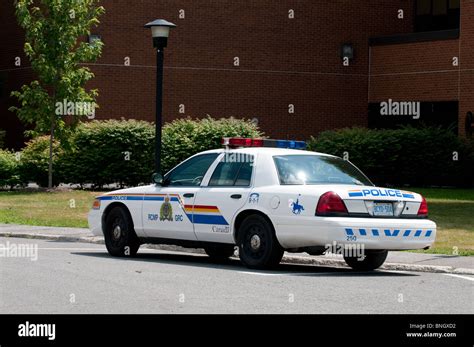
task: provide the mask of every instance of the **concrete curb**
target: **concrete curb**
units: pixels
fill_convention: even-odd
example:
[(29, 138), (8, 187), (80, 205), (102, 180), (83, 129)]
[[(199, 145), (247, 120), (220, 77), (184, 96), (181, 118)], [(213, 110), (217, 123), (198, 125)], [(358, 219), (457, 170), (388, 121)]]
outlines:
[(34, 239), (38, 239), (55, 241), (72, 242), (78, 242), (98, 244), (104, 244), (104, 240), (103, 237), (97, 237), (93, 236), (89, 237), (77, 236), (52, 235), (48, 234), (34, 233), (22, 233), (0, 232), (0, 237), (4, 237)]
[[(386, 263), (379, 269), (386, 270), (409, 271), (420, 272), (474, 275), (474, 269), (464, 268), (455, 268), (450, 266), (424, 265), (400, 263)], [(22, 233), (0, 232), (0, 237), (5, 237), (35, 239), (39, 239), (55, 241), (70, 242), (77, 242), (97, 244), (104, 244), (104, 237), (93, 236), (87, 237), (70, 235), (72, 236), (55, 235), (36, 233)], [(282, 260), (283, 263), (294, 264), (300, 264), (320, 266), (343, 267), (347, 267), (345, 261), (341, 259), (318, 257), (309, 257), (285, 255)], [(204, 252), (196, 249), (186, 249), (178, 246), (162, 245), (153, 245), (148, 248), (161, 250), (176, 251), (204, 254)]]

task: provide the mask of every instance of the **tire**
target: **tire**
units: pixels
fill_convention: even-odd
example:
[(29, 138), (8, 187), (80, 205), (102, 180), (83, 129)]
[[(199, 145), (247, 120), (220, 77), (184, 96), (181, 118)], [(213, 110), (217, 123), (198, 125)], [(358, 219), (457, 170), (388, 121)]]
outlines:
[(387, 250), (371, 250), (365, 252), (365, 257), (363, 260), (359, 261), (357, 257), (348, 257), (344, 256), (344, 259), (348, 266), (355, 270), (362, 271), (370, 271), (379, 268), (383, 264), (386, 259), (388, 254)]
[(273, 226), (263, 217), (259, 215), (250, 215), (242, 223), (238, 231), (238, 239), (239, 255), (241, 262), (249, 268), (259, 269), (272, 268), (279, 264), (282, 258), (284, 251), (276, 238)]
[(213, 260), (218, 261), (222, 261), (226, 260), (233, 255), (234, 255), (234, 245), (225, 245), (221, 246), (213, 246), (205, 247), (204, 249), (207, 255)]
[(135, 256), (140, 246), (139, 240), (135, 232), (131, 218), (127, 210), (121, 207), (114, 207), (108, 214), (106, 218), (105, 225), (104, 235), (106, 247), (110, 255), (120, 257), (131, 256)]

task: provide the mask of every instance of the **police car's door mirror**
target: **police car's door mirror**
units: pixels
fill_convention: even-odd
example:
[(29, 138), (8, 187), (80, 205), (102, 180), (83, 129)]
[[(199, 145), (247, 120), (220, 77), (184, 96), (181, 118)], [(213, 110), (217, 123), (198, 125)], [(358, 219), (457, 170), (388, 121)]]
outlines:
[(154, 173), (152, 176), (152, 180), (155, 184), (160, 185), (164, 184), (163, 183), (163, 176), (159, 173)]

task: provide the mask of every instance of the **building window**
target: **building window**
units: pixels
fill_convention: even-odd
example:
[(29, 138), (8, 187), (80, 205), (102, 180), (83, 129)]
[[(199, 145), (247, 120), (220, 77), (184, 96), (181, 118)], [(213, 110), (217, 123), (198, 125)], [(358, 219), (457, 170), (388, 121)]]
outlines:
[(460, 23), (460, 0), (417, 0), (416, 3), (415, 29), (417, 32), (434, 31), (444, 30), (459, 29)]
[(387, 106), (387, 102), (381, 103), (369, 103), (369, 113), (368, 122), (369, 128), (386, 129), (395, 129), (404, 126), (410, 125), (415, 127), (422, 126), (430, 126), (439, 127), (450, 130), (456, 135), (458, 131), (458, 109), (459, 111), (458, 101), (426, 102), (419, 102), (418, 114), (410, 114), (406, 112), (400, 112), (405, 109), (401, 105), (398, 109), (399, 112), (393, 112), (401, 103), (394, 100), (388, 104), (388, 112), (382, 112), (383, 106)]

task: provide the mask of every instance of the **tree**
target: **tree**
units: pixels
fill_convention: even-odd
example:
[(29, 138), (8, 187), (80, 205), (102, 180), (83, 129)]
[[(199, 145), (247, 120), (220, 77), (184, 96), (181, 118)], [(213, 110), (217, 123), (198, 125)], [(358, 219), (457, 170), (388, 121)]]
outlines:
[(29, 133), (35, 135), (49, 133), (50, 138), (49, 153), (48, 187), (52, 189), (53, 161), (53, 143), (56, 137), (63, 145), (68, 145), (68, 139), (81, 118), (87, 116), (91, 117), (95, 114), (96, 100), (98, 93), (97, 89), (85, 90), (85, 84), (95, 76), (83, 63), (96, 61), (101, 55), (103, 44), (99, 39), (91, 43), (83, 41), (85, 36), (90, 35), (90, 29), (99, 24), (99, 18), (105, 11), (103, 7), (96, 4), (101, 0), (15, 0), (14, 4), (17, 19), (19, 24), (25, 31), (25, 39), (24, 50), (31, 63), (32, 69), (38, 78), (28, 85), (22, 86), (21, 91), (12, 92), (12, 96), (17, 97), (20, 106), (9, 108), (25, 123), (34, 125), (34, 130)]

